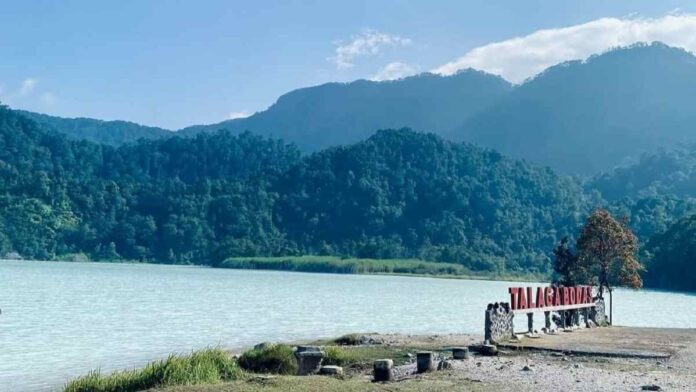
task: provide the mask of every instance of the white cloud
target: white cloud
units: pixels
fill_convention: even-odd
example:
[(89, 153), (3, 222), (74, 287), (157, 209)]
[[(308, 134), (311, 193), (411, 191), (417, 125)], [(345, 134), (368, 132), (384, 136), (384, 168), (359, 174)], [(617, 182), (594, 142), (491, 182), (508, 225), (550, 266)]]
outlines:
[(27, 78), (22, 81), (18, 94), (21, 96), (27, 96), (31, 94), (34, 90), (38, 82), (36, 79), (32, 78)]
[(396, 61), (398, 62), (392, 62), (388, 64), (379, 70), (371, 79), (375, 81), (381, 81), (398, 79), (406, 77), (418, 73), (418, 68), (406, 63)]
[(383, 33), (374, 30), (366, 29), (361, 34), (351, 37), (350, 42), (336, 42), (335, 56), (328, 59), (336, 64), (337, 69), (344, 69), (354, 67), (354, 60), (358, 57), (377, 55), (385, 47), (391, 47), (406, 46), (411, 44), (411, 39)]
[(560, 28), (539, 30), (528, 35), (489, 44), (475, 48), (453, 61), (436, 68), (433, 72), (448, 75), (466, 68), (473, 68), (499, 75), (512, 82), (519, 83), (553, 65), (570, 60), (584, 59), (593, 54), (602, 52), (615, 47), (630, 45), (639, 42), (661, 41), (671, 46), (680, 47), (692, 52), (696, 52), (696, 15), (684, 14), (674, 11), (660, 18), (602, 18), (587, 23)]
[(241, 111), (230, 112), (228, 115), (228, 119), (236, 119), (249, 117), (252, 113), (243, 110)]

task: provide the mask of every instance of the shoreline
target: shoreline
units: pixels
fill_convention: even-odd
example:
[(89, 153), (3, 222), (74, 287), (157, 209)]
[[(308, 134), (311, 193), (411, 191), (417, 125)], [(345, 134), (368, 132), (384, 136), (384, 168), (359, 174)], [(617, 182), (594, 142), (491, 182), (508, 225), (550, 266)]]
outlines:
[[(474, 334), (414, 335), (392, 333), (359, 333), (331, 339), (306, 340), (286, 343), (289, 347), (304, 346), (317, 346), (335, 361), (337, 351), (344, 353), (341, 376), (302, 376), (259, 373), (247, 373), (240, 379), (210, 384), (164, 386), (147, 390), (174, 392), (250, 392), (313, 391), (333, 390), (350, 392), (357, 391), (491, 391), (502, 392), (524, 390), (557, 390), (580, 391), (613, 390), (631, 391), (642, 390), (687, 390), (696, 387), (696, 329), (605, 327), (577, 330), (573, 333), (542, 337), (547, 343), (564, 345), (564, 341), (584, 342), (589, 347), (600, 343), (603, 349), (620, 350), (634, 346), (637, 339), (648, 348), (665, 355), (659, 356), (633, 355), (613, 356), (591, 350), (575, 352), (571, 350), (527, 348), (501, 345), (497, 354), (492, 356), (472, 351), (468, 359), (454, 360), (451, 355), (451, 347), (474, 347), (481, 342), (483, 336)], [(372, 383), (372, 364), (376, 359), (393, 359), (396, 382)], [(416, 352), (431, 351), (435, 358), (435, 365), (443, 369), (421, 374), (416, 372)], [(535, 345), (540, 340), (523, 338), (523, 343)], [(243, 349), (225, 350), (236, 358)], [(263, 343), (265, 348), (275, 343)], [(626, 336), (616, 340), (615, 336)]]
[[(257, 268), (236, 268), (206, 265), (204, 264), (168, 264), (144, 262), (133, 260), (119, 260), (115, 261), (99, 260), (80, 261), (58, 260), (5, 259), (0, 258), (0, 263), (5, 262), (42, 262), (76, 264), (102, 264), (106, 265), (113, 264), (136, 265), (161, 266), (203, 268), (256, 271), (267, 271), (297, 273), (344, 275), (390, 276), (413, 278), (424, 278), (481, 281), (521, 282), (530, 283), (540, 283), (548, 280), (549, 276), (519, 275), (478, 275), (474, 274), (470, 275), (411, 273), (370, 272), (366, 273), (345, 273), (321, 271), (307, 271), (287, 269)], [(690, 296), (696, 296), (696, 292), (692, 291), (677, 290), (654, 287), (643, 287), (638, 291), (645, 291), (687, 295)]]

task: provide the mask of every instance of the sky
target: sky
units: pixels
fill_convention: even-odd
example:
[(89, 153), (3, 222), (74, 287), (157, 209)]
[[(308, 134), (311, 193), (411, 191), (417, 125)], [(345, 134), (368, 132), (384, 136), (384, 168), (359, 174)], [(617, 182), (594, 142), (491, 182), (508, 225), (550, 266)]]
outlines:
[(241, 117), (266, 109), (284, 92), (333, 81), (346, 82), (358, 79), (387, 80), (424, 72), (448, 74), (470, 67), (496, 74), (518, 84), (549, 66), (640, 41), (660, 41), (696, 52), (696, 3), (669, 0), (657, 1), (514, 1), (394, 1), (388, 0), (312, 1), (220, 1), (214, 0), (182, 1), (0, 0), (0, 101), (12, 107), (67, 117), (88, 117), (109, 120), (119, 119), (171, 129)]

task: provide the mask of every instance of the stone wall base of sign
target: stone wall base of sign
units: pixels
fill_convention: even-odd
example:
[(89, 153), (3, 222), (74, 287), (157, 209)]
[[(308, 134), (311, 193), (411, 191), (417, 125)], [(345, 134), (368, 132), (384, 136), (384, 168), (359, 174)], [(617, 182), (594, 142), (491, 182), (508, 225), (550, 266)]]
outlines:
[(513, 323), (513, 319), (514, 315), (508, 303), (495, 303), (493, 304), (489, 304), (485, 312), (485, 340), (489, 343), (495, 344), (504, 342), (512, 338), (514, 334)]
[[(594, 306), (587, 308), (577, 309), (555, 312), (544, 312), (544, 329), (551, 332), (551, 320), (559, 329), (572, 329), (581, 327), (585, 327), (589, 328), (599, 326), (605, 326), (609, 325), (606, 309), (605, 300), (601, 297), (594, 297)], [(506, 342), (514, 338), (514, 326), (513, 322), (514, 314), (511, 310), (509, 303), (494, 303), (489, 304), (485, 312), (485, 342), (491, 344), (497, 344)], [(529, 328), (532, 328), (532, 322), (528, 320)]]
[(595, 325), (600, 326), (605, 326), (609, 325), (609, 320), (606, 313), (606, 307), (605, 303), (604, 298), (600, 297), (594, 297), (595, 306), (589, 310), (589, 318)]

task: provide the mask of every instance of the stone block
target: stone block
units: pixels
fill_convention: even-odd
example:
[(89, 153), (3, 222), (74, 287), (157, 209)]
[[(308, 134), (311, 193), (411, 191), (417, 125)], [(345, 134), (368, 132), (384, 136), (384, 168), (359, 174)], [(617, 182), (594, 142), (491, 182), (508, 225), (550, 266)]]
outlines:
[(326, 366), (322, 366), (319, 371), (319, 374), (323, 375), (336, 376), (342, 376), (343, 374), (343, 368), (339, 366), (328, 365)]
[(469, 359), (470, 355), (469, 349), (466, 347), (454, 347), (452, 348), (453, 358), (457, 360), (462, 360)]
[(490, 356), (494, 356), (498, 354), (498, 350), (496, 345), (490, 344), (482, 344), (479, 349), (481, 354), (483, 355)]
[(439, 362), (437, 368), (438, 371), (447, 370), (452, 368), (452, 363), (448, 361), (444, 360), (443, 360)]
[(306, 375), (313, 374), (317, 373), (320, 369), (321, 365), (324, 355), (321, 351), (296, 351), (295, 354), (298, 364), (298, 375)]
[(394, 381), (393, 360), (389, 359), (380, 359), (373, 362), (373, 380), (377, 382)]
[(434, 357), (434, 352), (418, 352), (416, 356), (417, 368), (417, 372), (420, 373), (429, 372), (435, 370)]

